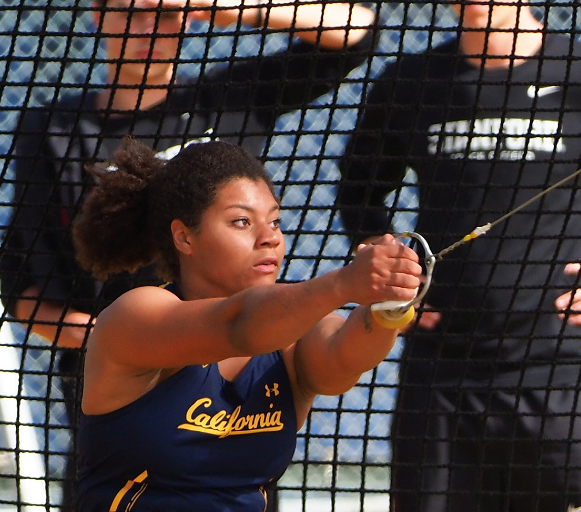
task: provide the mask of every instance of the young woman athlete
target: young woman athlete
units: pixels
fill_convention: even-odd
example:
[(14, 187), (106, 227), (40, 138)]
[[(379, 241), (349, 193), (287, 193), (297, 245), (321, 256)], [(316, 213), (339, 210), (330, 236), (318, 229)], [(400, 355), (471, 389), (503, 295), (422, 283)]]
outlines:
[[(421, 267), (414, 252), (387, 235), (358, 251), (351, 264), (296, 285), (275, 283), (286, 251), (279, 221), (279, 204), (271, 181), (260, 162), (242, 148), (222, 142), (189, 145), (170, 161), (160, 161), (148, 147), (130, 140), (115, 154), (115, 171), (92, 169), (98, 180), (72, 230), (79, 261), (98, 278), (157, 262), (160, 275), (171, 283), (165, 287), (139, 287), (124, 294), (98, 316), (87, 346), (79, 440), (80, 476), (78, 508), (79, 512), (131, 510), (212, 511), (260, 512), (265, 509), (264, 485), (282, 475), (293, 457), (297, 430), (301, 427), (317, 394), (340, 394), (354, 386), (362, 373), (381, 363), (392, 347), (398, 331), (381, 327), (371, 316), (369, 305), (382, 300), (412, 300), (420, 283)], [(333, 312), (347, 303), (359, 303), (346, 320)]]

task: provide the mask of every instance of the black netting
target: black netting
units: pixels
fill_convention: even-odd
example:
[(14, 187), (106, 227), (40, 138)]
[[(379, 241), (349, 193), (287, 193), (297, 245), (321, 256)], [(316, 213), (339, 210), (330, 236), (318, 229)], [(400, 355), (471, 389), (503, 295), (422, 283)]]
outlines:
[[(138, 104), (131, 115), (95, 106), (95, 96), (108, 89), (103, 35), (94, 24), (95, 6), (84, 0), (2, 0), (0, 7), (0, 225), (3, 270), (0, 351), (0, 510), (55, 510), (73, 477), (66, 467), (67, 454), (74, 453), (71, 419), (77, 415), (81, 370), (78, 352), (51, 344), (33, 332), (34, 323), (60, 331), (64, 322), (14, 321), (15, 307), (24, 290), (35, 283), (44, 299), (95, 315), (127, 282), (98, 285), (81, 273), (70, 275), (71, 248), (66, 229), (89, 185), (82, 164), (109, 158), (126, 132), (169, 155), (176, 145), (215, 138), (241, 143), (263, 159), (280, 193), (287, 254), (280, 280), (293, 283), (341, 267), (349, 260), (354, 243), (385, 231), (419, 230), (436, 252), (500, 216), (579, 167), (581, 146), (581, 60), (579, 7), (576, 1), (534, 2), (531, 12), (544, 23), (544, 42), (538, 53), (483, 69), (479, 53), (458, 59), (457, 40), (464, 32), (447, 2), (369, 3), (378, 14), (376, 47), (370, 37), (350, 51), (325, 52), (302, 46), (284, 30), (237, 24), (212, 29), (197, 20), (179, 39), (179, 61), (168, 101), (147, 109)], [(576, 178), (477, 239), (446, 255), (436, 266), (434, 284), (419, 315), (429, 308), (442, 315), (436, 329), (422, 330), (418, 319), (406, 341), (401, 337), (387, 359), (341, 397), (318, 397), (301, 433), (293, 462), (278, 484), (277, 498), (279, 511), (383, 511), (398, 503), (402, 510), (563, 510), (581, 506), (579, 406), (581, 328), (566, 324), (556, 313), (555, 298), (578, 285), (577, 275), (563, 275), (564, 264), (580, 260), (581, 206)], [(155, 65), (156, 53), (141, 59)], [(18, 177), (16, 164), (29, 169)]]

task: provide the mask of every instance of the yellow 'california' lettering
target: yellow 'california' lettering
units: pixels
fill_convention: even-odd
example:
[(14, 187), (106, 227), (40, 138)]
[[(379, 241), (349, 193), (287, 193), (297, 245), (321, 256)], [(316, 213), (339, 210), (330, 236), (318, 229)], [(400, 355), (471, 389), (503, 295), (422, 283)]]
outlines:
[(186, 414), (186, 421), (191, 422), (193, 421), (192, 417), (195, 410), (202, 405), (206, 408), (208, 408), (211, 404), (212, 403), (211, 399), (207, 398), (201, 398), (196, 401), (188, 410)]
[(237, 430), (241, 430), (248, 424), (248, 420), (247, 417), (243, 417), (239, 419), (238, 419), (234, 427)]
[(221, 410), (212, 416), (204, 412), (199, 411), (200, 407), (207, 408), (211, 406), (212, 401), (208, 396), (197, 400), (188, 410), (186, 414), (186, 423), (180, 424), (177, 428), (186, 430), (199, 432), (217, 436), (223, 438), (232, 435), (239, 435), (265, 432), (280, 431), (284, 426), (282, 419), (282, 412), (279, 410), (265, 413), (251, 414), (241, 417), (241, 406), (236, 407), (229, 415), (226, 410)]
[(219, 411), (216, 415), (211, 418), (209, 427), (213, 428), (220, 428), (220, 425), (223, 424), (223, 419), (227, 416), (226, 411), (222, 410), (223, 411)]
[(193, 422), (198, 425), (203, 427), (207, 427), (209, 422), (210, 422), (211, 418), (209, 415), (205, 414), (200, 414), (200, 415), (195, 418), (194, 418)]
[(256, 429), (258, 426), (258, 419), (257, 415), (250, 415), (248, 416), (249, 422), (249, 428), (252, 429)]

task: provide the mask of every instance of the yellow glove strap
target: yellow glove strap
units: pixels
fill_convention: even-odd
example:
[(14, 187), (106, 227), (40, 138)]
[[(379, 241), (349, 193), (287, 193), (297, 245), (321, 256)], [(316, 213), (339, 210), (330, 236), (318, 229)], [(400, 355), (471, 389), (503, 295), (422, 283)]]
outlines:
[(393, 312), (385, 310), (372, 310), (371, 313), (375, 321), (381, 326), (388, 329), (400, 329), (408, 324), (414, 318), (415, 310), (412, 305), (403, 315), (394, 315)]

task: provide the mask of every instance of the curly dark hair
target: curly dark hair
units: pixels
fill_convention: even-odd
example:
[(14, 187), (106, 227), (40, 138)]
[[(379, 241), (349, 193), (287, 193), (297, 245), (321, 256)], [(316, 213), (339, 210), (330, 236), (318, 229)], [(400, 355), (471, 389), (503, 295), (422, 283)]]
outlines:
[(144, 266), (156, 262), (159, 276), (169, 281), (178, 279), (180, 275), (179, 260), (171, 232), (171, 221), (179, 219), (192, 230), (198, 227), (206, 210), (213, 204), (221, 187), (234, 179), (245, 178), (255, 181), (264, 181), (276, 198), (272, 181), (260, 161), (243, 148), (224, 142), (212, 142), (189, 145), (167, 163), (158, 159), (150, 148), (130, 138), (126, 138), (123, 145), (115, 154), (112, 162), (117, 170), (105, 170), (97, 165), (87, 168), (98, 182), (83, 204), (82, 211), (73, 223), (73, 238), (77, 259), (82, 267), (90, 271), (95, 278), (103, 280), (111, 275), (124, 271), (134, 272)]

